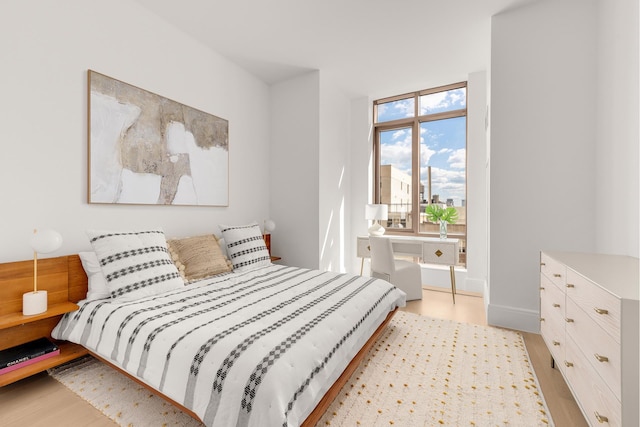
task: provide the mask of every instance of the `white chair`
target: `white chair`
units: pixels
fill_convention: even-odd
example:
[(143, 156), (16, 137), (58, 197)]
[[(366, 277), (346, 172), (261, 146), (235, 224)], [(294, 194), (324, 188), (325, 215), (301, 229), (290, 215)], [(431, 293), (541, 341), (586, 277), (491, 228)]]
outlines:
[(395, 259), (391, 240), (385, 237), (369, 236), (370, 255), (371, 263), (371, 277), (381, 278), (388, 281), (407, 294), (407, 300), (417, 300), (422, 298), (421, 267), (416, 263)]

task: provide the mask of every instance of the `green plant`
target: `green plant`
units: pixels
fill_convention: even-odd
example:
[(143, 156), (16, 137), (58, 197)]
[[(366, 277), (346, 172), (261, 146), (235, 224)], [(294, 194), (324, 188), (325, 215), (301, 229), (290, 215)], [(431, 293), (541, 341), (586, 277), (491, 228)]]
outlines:
[(453, 207), (448, 207), (444, 208), (438, 204), (430, 204), (426, 206), (425, 211), (428, 220), (434, 223), (445, 222), (451, 224), (455, 224), (458, 219), (458, 214), (457, 210)]

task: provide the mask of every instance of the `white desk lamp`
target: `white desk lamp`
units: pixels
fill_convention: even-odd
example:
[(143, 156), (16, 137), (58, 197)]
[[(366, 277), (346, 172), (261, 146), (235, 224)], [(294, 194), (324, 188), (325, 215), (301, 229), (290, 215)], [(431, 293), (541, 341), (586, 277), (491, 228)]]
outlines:
[(53, 230), (43, 230), (39, 232), (34, 229), (34, 233), (30, 241), (30, 245), (34, 251), (34, 291), (23, 294), (23, 315), (33, 315), (42, 313), (47, 311), (47, 290), (42, 290), (38, 291), (37, 286), (37, 253), (50, 253), (60, 248), (62, 244), (62, 236), (57, 232)]
[(365, 216), (367, 220), (373, 220), (374, 222), (368, 230), (369, 235), (379, 236), (384, 234), (385, 228), (381, 226), (378, 222), (380, 220), (388, 220), (388, 205), (384, 204), (367, 204), (365, 208)]

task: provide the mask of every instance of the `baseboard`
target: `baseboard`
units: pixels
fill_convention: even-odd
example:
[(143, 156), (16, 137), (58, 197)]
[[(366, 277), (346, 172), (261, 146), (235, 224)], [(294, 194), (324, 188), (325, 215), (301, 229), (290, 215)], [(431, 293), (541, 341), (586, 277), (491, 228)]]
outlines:
[(487, 309), (487, 321), (489, 325), (496, 326), (533, 333), (539, 333), (540, 327), (540, 315), (538, 311), (528, 310), (512, 307), (493, 304), (489, 303)]
[(486, 280), (470, 278), (467, 277), (464, 284), (464, 289), (465, 289), (470, 292), (479, 293), (485, 295), (486, 295), (485, 291), (486, 285), (485, 287), (486, 281)]
[[(436, 265), (430, 264), (421, 264), (422, 281), (423, 285), (451, 290), (451, 279), (449, 266)], [(467, 271), (464, 267), (457, 267), (453, 270), (455, 271), (456, 289), (463, 291), (472, 291), (466, 287)]]

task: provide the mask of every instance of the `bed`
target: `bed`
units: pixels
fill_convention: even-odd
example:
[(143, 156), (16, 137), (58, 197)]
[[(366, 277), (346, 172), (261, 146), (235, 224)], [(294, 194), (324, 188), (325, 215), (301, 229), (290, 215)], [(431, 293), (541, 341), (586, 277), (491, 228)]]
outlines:
[(78, 343), (93, 354), (169, 400), (209, 426), (285, 426), (314, 425), (358, 364), (359, 360), (381, 332), (397, 308), (405, 304), (405, 294), (386, 281), (373, 278), (277, 265), (266, 261), (248, 268), (240, 268), (191, 281), (187, 285), (133, 298), (117, 299), (110, 296), (81, 300), (77, 311), (64, 315), (52, 332), (52, 338)]

